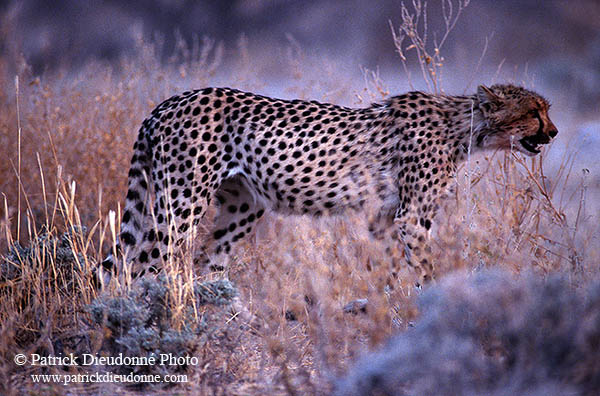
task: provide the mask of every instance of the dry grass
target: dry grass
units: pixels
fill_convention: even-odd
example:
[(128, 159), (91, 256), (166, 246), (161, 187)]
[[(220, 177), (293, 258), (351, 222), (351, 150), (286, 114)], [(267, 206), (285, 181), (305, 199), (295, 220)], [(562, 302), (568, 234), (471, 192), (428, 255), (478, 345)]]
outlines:
[[(18, 67), (19, 91), (10, 72), (15, 59), (0, 57), (0, 157), (0, 253), (5, 254), (0, 281), (0, 357), (0, 381), (3, 394), (64, 393), (63, 385), (33, 384), (28, 374), (86, 372), (85, 368), (15, 366), (14, 354), (98, 353), (108, 336), (104, 329), (93, 326), (86, 306), (97, 297), (90, 271), (112, 245), (115, 231), (109, 225), (109, 210), (117, 210), (125, 195), (131, 149), (136, 132), (144, 116), (165, 97), (186, 89), (213, 85), (223, 79), (230, 85), (265, 92), (265, 84), (252, 76), (252, 60), (241, 44), (238, 63), (228, 72), (218, 73), (223, 51), (208, 40), (191, 49), (180, 43), (176, 55), (166, 63), (159, 63), (161, 47), (139, 41), (135, 53), (115, 66), (91, 64), (79, 71), (64, 71), (39, 77), (31, 75), (25, 62)], [(239, 249), (227, 275), (239, 288), (240, 299), (229, 308), (198, 307), (194, 313), (197, 323), (204, 320), (213, 331), (193, 351), (203, 363), (188, 370), (190, 382), (170, 389), (159, 386), (142, 388), (143, 393), (164, 394), (195, 392), (202, 394), (329, 394), (336, 380), (358, 356), (418, 320), (413, 274), (406, 268), (397, 286), (390, 290), (385, 284), (392, 261), (401, 259), (400, 247), (391, 243), (392, 254), (385, 253), (387, 244), (373, 241), (368, 235), (365, 217), (357, 215), (330, 219), (286, 218), (270, 215), (262, 222), (255, 236)], [(482, 268), (500, 268), (516, 274), (527, 270), (543, 276), (558, 272), (566, 275), (574, 288), (599, 274), (598, 228), (585, 215), (585, 199), (591, 192), (572, 180), (580, 177), (571, 173), (567, 157), (559, 171), (549, 177), (544, 174), (544, 158), (553, 154), (552, 146), (536, 159), (524, 159), (519, 154), (490, 153), (489, 157), (474, 157), (458, 176), (455, 197), (446, 201), (439, 216), (434, 248), (438, 279), (458, 269), (469, 273)], [(293, 43), (289, 53), (290, 95), (337, 101), (350, 89), (332, 84), (336, 81), (328, 72), (303, 74), (304, 69), (316, 70)], [(170, 293), (166, 303), (173, 313), (169, 318), (174, 329), (182, 328), (185, 308), (193, 303), (193, 273), (169, 274)], [(378, 73), (365, 72), (368, 88), (352, 90), (359, 101), (389, 94)], [(109, 387), (74, 385), (67, 389), (78, 394), (129, 394), (140, 390), (113, 385)], [(357, 298), (369, 298), (367, 313), (358, 315), (343, 314), (342, 306)], [(421, 69), (436, 91), (441, 88), (435, 79), (441, 66), (434, 62), (436, 70)], [(124, 291), (111, 287), (106, 296), (120, 296)], [(441, 60), (434, 47), (433, 58)]]

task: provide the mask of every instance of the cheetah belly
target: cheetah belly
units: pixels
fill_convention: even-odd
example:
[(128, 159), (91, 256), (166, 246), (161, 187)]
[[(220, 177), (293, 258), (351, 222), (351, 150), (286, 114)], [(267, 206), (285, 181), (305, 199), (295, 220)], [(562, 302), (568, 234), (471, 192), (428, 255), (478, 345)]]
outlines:
[[(345, 169), (338, 172), (324, 171), (320, 174), (318, 160), (310, 160), (307, 155), (299, 158), (294, 164), (303, 164), (292, 168), (287, 164), (271, 165), (280, 169), (269, 176), (265, 175), (264, 166), (258, 166), (254, 163), (245, 162), (243, 167), (237, 167), (229, 171), (229, 177), (240, 175), (248, 191), (252, 196), (253, 201), (273, 211), (283, 214), (308, 214), (312, 215), (331, 214), (339, 214), (349, 210), (363, 210), (366, 206), (378, 213), (382, 211), (393, 213), (396, 209), (399, 201), (397, 184), (387, 174), (377, 173), (369, 169), (367, 160), (356, 159), (354, 164), (348, 163)], [(307, 173), (305, 169), (312, 169)]]

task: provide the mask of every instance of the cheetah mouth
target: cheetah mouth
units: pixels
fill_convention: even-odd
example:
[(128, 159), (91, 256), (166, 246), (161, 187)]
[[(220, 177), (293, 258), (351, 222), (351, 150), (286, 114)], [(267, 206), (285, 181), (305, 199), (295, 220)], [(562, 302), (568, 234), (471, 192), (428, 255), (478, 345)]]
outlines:
[(529, 153), (535, 154), (539, 154), (541, 152), (539, 148), (539, 144), (531, 140), (530, 137), (526, 137), (519, 140), (520, 143), (523, 148)]
[(539, 145), (548, 144), (551, 140), (550, 136), (546, 135), (544, 132), (544, 123), (536, 112), (536, 117), (539, 122), (539, 127), (537, 131), (534, 135), (527, 136), (519, 140), (522, 146), (526, 150), (526, 154), (535, 155), (540, 153)]
[(540, 152), (539, 146), (550, 143), (550, 138), (542, 133), (537, 133), (534, 135), (528, 136), (518, 140), (522, 147), (526, 150), (528, 154), (531, 153), (532, 155), (539, 154)]

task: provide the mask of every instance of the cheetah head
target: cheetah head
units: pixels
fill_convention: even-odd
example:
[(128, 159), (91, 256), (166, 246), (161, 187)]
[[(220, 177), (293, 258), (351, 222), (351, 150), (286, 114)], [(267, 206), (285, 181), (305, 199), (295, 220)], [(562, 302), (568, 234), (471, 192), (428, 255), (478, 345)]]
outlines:
[(529, 90), (511, 85), (494, 85), (488, 88), (482, 85), (477, 90), (478, 107), (482, 113), (485, 126), (482, 134), (477, 137), (477, 146), (494, 149), (504, 149), (511, 150), (515, 149), (529, 156), (533, 156), (540, 153), (540, 146), (551, 142), (558, 132), (548, 115), (550, 105), (543, 97)]

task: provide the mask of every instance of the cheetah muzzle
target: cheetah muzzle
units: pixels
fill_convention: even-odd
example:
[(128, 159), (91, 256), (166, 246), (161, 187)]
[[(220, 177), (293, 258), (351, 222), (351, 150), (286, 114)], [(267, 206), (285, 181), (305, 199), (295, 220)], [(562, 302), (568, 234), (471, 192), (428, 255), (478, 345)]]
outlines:
[[(123, 262), (134, 277), (157, 272), (174, 256), (189, 248), (190, 238), (198, 243), (198, 263), (219, 267), (218, 257), (229, 254), (236, 243), (246, 237), (267, 210), (288, 214), (324, 215), (363, 211), (366, 203), (379, 202), (369, 228), (376, 238), (390, 228), (404, 246), (405, 259), (423, 281), (435, 275), (429, 240), (438, 202), (450, 189), (458, 166), (472, 152), (487, 150), (513, 150), (534, 156), (558, 134), (548, 115), (549, 103), (537, 93), (512, 85), (495, 85), (490, 87), (479, 86), (475, 94), (458, 96), (413, 92), (395, 96), (366, 108), (351, 108), (313, 101), (276, 99), (227, 88), (209, 88), (187, 92), (170, 98), (159, 105), (142, 124), (134, 148), (116, 258), (109, 255), (101, 267), (108, 273), (123, 273)], [(207, 214), (215, 212), (214, 219), (208, 226), (198, 227)]]

